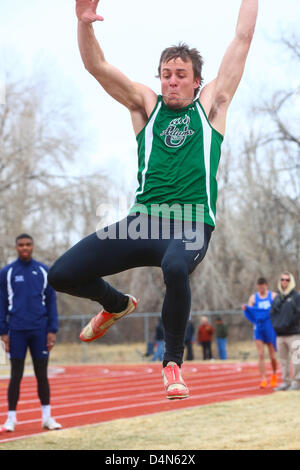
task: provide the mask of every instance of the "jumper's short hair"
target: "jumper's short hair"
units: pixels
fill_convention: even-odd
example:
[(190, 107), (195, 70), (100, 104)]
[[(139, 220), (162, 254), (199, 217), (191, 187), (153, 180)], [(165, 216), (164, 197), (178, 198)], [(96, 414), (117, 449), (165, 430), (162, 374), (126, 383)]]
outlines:
[(158, 68), (159, 78), (161, 75), (161, 69), (162, 63), (179, 58), (186, 62), (190, 59), (192, 63), (194, 75), (194, 79), (199, 78), (200, 79), (200, 83), (199, 87), (195, 90), (194, 95), (196, 96), (199, 91), (203, 81), (202, 73), (202, 69), (204, 61), (198, 50), (194, 48), (190, 48), (184, 43), (179, 43), (177, 46), (175, 45), (167, 48), (162, 51)]
[(23, 233), (19, 235), (16, 238), (15, 242), (16, 242), (17, 244), (18, 240), (28, 238), (26, 239), (31, 239), (33, 243), (33, 237), (30, 235), (26, 233)]

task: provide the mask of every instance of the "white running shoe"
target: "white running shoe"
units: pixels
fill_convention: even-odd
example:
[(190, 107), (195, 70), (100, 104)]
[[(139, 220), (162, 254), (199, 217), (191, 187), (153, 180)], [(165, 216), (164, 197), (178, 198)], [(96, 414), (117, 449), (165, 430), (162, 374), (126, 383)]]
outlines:
[(287, 390), (289, 391), (300, 390), (300, 385), (299, 387), (298, 381), (293, 381)]
[(15, 430), (15, 426), (17, 423), (17, 421), (9, 418), (7, 420), (1, 429), (2, 432), (13, 432)]
[(62, 428), (62, 425), (55, 421), (55, 419), (51, 417), (50, 416), (47, 420), (43, 421), (42, 426), (44, 428), (50, 430), (57, 430)]

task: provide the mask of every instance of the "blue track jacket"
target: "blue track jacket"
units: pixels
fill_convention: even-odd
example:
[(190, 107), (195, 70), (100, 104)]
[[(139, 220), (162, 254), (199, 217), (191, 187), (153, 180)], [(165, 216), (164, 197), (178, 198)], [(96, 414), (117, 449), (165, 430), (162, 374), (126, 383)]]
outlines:
[(17, 260), (3, 268), (0, 272), (0, 335), (7, 334), (9, 330), (29, 330), (46, 328), (48, 332), (56, 333), (58, 330), (58, 318), (56, 300), (56, 294), (52, 287), (48, 284), (47, 278), (48, 270), (47, 266), (33, 259), (29, 261), (24, 261), (19, 258)]
[(265, 322), (265, 321), (270, 320), (270, 310), (268, 309), (264, 309), (252, 306), (247, 305), (244, 314), (247, 319), (254, 324)]
[(246, 309), (244, 312), (245, 317), (251, 322), (255, 324), (264, 322), (265, 321), (270, 320), (270, 309), (272, 305), (273, 301), (272, 296), (272, 291), (268, 291), (268, 294), (266, 298), (261, 299), (256, 291), (255, 296), (255, 301), (254, 306), (250, 306), (246, 305)]

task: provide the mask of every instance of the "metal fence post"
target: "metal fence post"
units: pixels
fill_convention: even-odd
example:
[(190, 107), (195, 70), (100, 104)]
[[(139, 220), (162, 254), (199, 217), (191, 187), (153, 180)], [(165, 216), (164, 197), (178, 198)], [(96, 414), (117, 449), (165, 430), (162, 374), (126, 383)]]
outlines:
[[(86, 343), (82, 341), (81, 344), (82, 342), (82, 348), (81, 346), (82, 352), (82, 360), (81, 358), (82, 363), (86, 363)], [(84, 328), (85, 324), (85, 320), (82, 316), (81, 318), (81, 331)]]
[(144, 326), (145, 342), (145, 343), (148, 348), (149, 338), (149, 320), (148, 316), (145, 316), (144, 319)]

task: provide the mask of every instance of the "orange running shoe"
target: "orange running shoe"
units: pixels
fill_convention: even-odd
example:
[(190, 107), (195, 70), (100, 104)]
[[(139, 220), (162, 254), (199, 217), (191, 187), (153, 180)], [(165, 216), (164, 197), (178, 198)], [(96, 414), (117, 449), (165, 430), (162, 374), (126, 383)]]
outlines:
[(127, 308), (122, 311), (118, 313), (110, 313), (105, 311), (104, 309), (91, 319), (91, 320), (82, 330), (80, 334), (80, 340), (85, 342), (89, 342), (93, 341), (102, 336), (105, 335), (109, 328), (118, 320), (126, 315), (128, 315), (134, 311), (139, 303), (133, 296), (125, 294), (129, 297)]
[(265, 388), (266, 388), (268, 384), (267, 381), (268, 380), (262, 380), (260, 384), (260, 388), (264, 389)]
[(272, 388), (276, 387), (278, 382), (277, 377), (276, 373), (275, 375), (274, 373), (271, 377), (270, 385)]
[(167, 393), (167, 399), (181, 399), (189, 397), (189, 391), (181, 375), (180, 367), (174, 362), (168, 362), (167, 366), (163, 368), (162, 373), (165, 389)]

